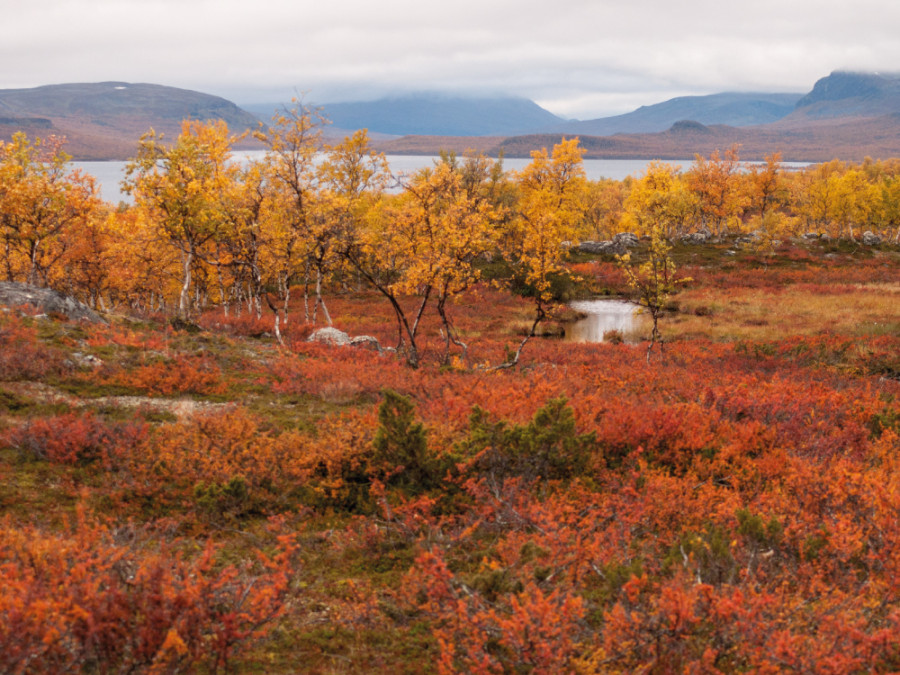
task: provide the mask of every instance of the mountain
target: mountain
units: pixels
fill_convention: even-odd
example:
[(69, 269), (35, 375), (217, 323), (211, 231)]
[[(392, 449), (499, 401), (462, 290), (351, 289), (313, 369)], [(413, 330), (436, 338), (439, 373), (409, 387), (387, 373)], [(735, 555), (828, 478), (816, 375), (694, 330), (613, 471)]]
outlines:
[(434, 94), (419, 94), (365, 102), (332, 103), (321, 106), (322, 111), (335, 127), (346, 129), (367, 128), (371, 132), (401, 136), (412, 135), (463, 136), (507, 136), (560, 124), (563, 120), (528, 99), (509, 97), (480, 98)]
[(678, 121), (691, 120), (706, 125), (719, 124), (740, 127), (771, 123), (784, 117), (793, 111), (802, 94), (780, 93), (720, 93), (711, 95), (677, 97), (658, 104), (643, 106), (626, 114), (583, 121), (575, 121), (546, 130), (570, 134), (603, 136), (621, 133), (649, 133), (665, 131)]
[[(614, 117), (583, 121), (565, 121), (528, 100), (504, 97), (480, 98), (430, 94), (383, 99), (379, 101), (330, 104), (321, 109), (335, 123), (325, 132), (368, 128), (379, 149), (387, 153), (435, 154), (442, 149), (462, 152), (469, 148), (489, 154), (527, 157), (530, 151), (555, 144), (563, 136), (579, 135), (588, 158), (683, 159), (739, 144), (742, 159), (755, 160), (777, 151), (787, 160), (808, 161), (900, 157), (900, 74), (835, 72), (817, 81), (807, 94), (728, 93), (677, 98)], [(30, 136), (65, 135), (69, 141), (66, 150), (77, 159), (125, 159), (134, 155), (139, 137), (151, 127), (174, 139), (183, 118), (224, 119), (235, 134), (259, 124), (255, 116), (225, 99), (197, 92), (157, 85), (107, 82), (92, 84), (53, 85), (31, 89), (0, 90), (0, 139), (7, 139), (16, 131), (24, 131)], [(269, 119), (277, 106), (255, 106)]]
[(826, 120), (838, 118), (863, 117), (867, 118), (900, 113), (900, 74), (864, 73), (858, 72), (836, 71), (817, 81), (810, 92), (797, 101), (795, 111), (784, 118), (785, 126), (798, 122), (805, 122), (811, 120)]
[(565, 135), (579, 135), (587, 158), (660, 159), (681, 160), (738, 145), (743, 160), (760, 160), (774, 152), (781, 152), (784, 160), (825, 161), (836, 158), (859, 161), (868, 156), (875, 158), (900, 157), (900, 74), (835, 72), (817, 82), (808, 94), (721, 94), (699, 97), (682, 97), (615, 117), (567, 124), (545, 133), (496, 139), (436, 138), (427, 139), (405, 138), (379, 145), (382, 151), (429, 154), (441, 149), (460, 151), (470, 146), (491, 156), (501, 152), (510, 157), (527, 157), (531, 150), (554, 145)]
[(170, 138), (177, 137), (183, 118), (203, 120), (223, 119), (235, 134), (258, 127), (257, 118), (225, 99), (199, 92), (152, 84), (135, 84), (123, 82), (49, 85), (30, 89), (0, 89), (0, 138), (8, 138), (16, 131), (24, 131), (31, 137), (53, 134), (67, 136), (66, 151), (77, 159), (122, 159), (133, 155), (139, 138), (152, 127)]
[[(861, 161), (866, 157), (881, 158), (900, 157), (900, 113), (869, 118), (841, 118), (823, 121), (813, 121), (802, 127), (780, 128), (774, 124), (743, 127), (720, 125), (705, 125), (689, 121), (678, 122), (664, 132), (602, 136), (580, 135), (580, 141), (586, 159), (659, 159), (669, 161), (688, 160), (696, 154), (706, 155), (738, 145), (741, 159), (747, 161), (761, 160), (775, 152), (780, 152), (785, 161), (819, 162), (837, 158), (850, 161)], [(388, 154), (437, 154), (440, 149), (462, 153), (469, 148), (489, 156), (526, 157), (535, 149), (549, 148), (558, 143), (565, 135), (557, 133), (505, 137), (408, 137), (376, 144), (379, 150)]]

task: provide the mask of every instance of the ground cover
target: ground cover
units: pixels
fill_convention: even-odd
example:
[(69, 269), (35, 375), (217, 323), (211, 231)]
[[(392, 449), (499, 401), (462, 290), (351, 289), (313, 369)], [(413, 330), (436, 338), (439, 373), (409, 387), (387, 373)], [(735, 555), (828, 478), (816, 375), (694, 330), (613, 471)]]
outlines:
[[(429, 315), (422, 329), (421, 367), (413, 370), (389, 353), (306, 343), (311, 327), (290, 316), (282, 349), (267, 332), (273, 323), (211, 312), (193, 326), (119, 317), (100, 327), (6, 312), (0, 315), (0, 660), (3, 672), (285, 672), (335, 673), (670, 672), (893, 672), (900, 662), (900, 521), (900, 254), (895, 247), (835, 250), (820, 242), (784, 244), (764, 254), (729, 244), (674, 249), (680, 272), (694, 280), (679, 290), (661, 321), (665, 347), (648, 362), (643, 348), (620, 344), (576, 345), (549, 338), (529, 341), (516, 369), (491, 370), (517, 346), (531, 301), (482, 284), (450, 309), (469, 356), (440, 366), (441, 323)], [(336, 325), (353, 335), (370, 334), (389, 347), (396, 338), (396, 323), (388, 303), (368, 292), (334, 290), (327, 301)], [(613, 260), (586, 258), (574, 265), (584, 292), (627, 291)]]

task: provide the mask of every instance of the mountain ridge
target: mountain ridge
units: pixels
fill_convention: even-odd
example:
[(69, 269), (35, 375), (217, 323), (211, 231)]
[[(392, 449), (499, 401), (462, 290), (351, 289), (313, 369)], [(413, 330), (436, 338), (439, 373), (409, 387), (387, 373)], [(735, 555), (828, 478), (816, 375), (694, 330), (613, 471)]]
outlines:
[(691, 120), (705, 125), (720, 124), (738, 127), (758, 125), (776, 121), (791, 113), (802, 94), (796, 93), (756, 93), (726, 92), (712, 95), (678, 97), (655, 104), (642, 106), (633, 111), (619, 115), (586, 120), (573, 121), (545, 131), (605, 136), (620, 133), (653, 133), (665, 131), (678, 121)]
[(235, 134), (258, 127), (258, 121), (255, 117), (224, 98), (190, 90), (154, 84), (109, 81), (96, 83), (75, 83), (48, 85), (27, 89), (0, 89), (0, 138), (8, 138), (16, 131), (23, 131), (30, 136), (60, 135), (67, 138), (66, 152), (80, 159), (103, 159), (130, 157), (135, 153), (140, 136), (151, 128), (172, 138), (177, 137), (183, 119), (223, 119)]
[[(740, 144), (743, 159), (759, 159), (778, 150), (786, 160), (817, 161), (835, 158), (860, 160), (866, 157), (900, 157), (900, 74), (835, 72), (818, 80), (807, 94), (727, 93), (696, 97), (678, 97), (619, 116), (583, 121), (565, 121), (529, 100), (508, 97), (470, 98), (442, 95), (418, 100), (420, 118), (445, 124), (456, 123), (455, 134), (400, 135), (369, 129), (378, 148), (387, 153), (436, 154), (442, 149), (462, 152), (469, 148), (489, 154), (504, 152), (509, 156), (524, 156), (565, 136), (579, 135), (588, 157), (643, 159), (685, 158)], [(152, 127), (172, 138), (178, 135), (182, 118), (224, 119), (235, 133), (260, 125), (258, 119), (230, 101), (206, 94), (159, 85), (106, 82), (89, 84), (49, 85), (32, 89), (0, 90), (0, 140), (20, 130), (33, 137), (55, 134), (68, 137), (67, 151), (77, 159), (126, 159), (134, 155), (140, 136)], [(397, 105), (411, 105), (411, 100), (395, 96), (381, 111), (389, 118), (397, 115)], [(361, 125), (338, 115), (337, 125), (350, 133)], [(633, 131), (611, 131), (602, 124), (631, 122)], [(341, 111), (332, 104), (322, 112)], [(331, 128), (330, 137), (344, 130)]]
[[(548, 111), (529, 99), (509, 96), (469, 96), (449, 93), (422, 92), (398, 96), (390, 96), (368, 101), (349, 101), (310, 106), (321, 112), (337, 130), (367, 128), (370, 133), (398, 137), (408, 135), (471, 136), (514, 135), (562, 123), (564, 119)], [(259, 114), (262, 121), (268, 121), (261, 113), (266, 110), (285, 106), (253, 104), (244, 107)]]

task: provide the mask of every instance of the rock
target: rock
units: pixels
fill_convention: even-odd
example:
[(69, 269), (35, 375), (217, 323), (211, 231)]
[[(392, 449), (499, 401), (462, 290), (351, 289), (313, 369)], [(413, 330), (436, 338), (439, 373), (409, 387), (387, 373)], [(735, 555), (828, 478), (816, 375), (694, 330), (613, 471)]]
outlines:
[(315, 342), (335, 346), (349, 346), (372, 350), (382, 354), (385, 351), (375, 337), (364, 335), (351, 338), (348, 334), (338, 329), (331, 327), (325, 327), (317, 330), (308, 336), (307, 342)]
[(307, 342), (314, 342), (338, 346), (346, 346), (351, 344), (351, 339), (348, 334), (333, 327), (323, 327), (312, 332), (307, 339)]
[(804, 234), (803, 233), (802, 238), (808, 240), (815, 240), (819, 239), (819, 234), (814, 232), (808, 232)]
[(42, 288), (18, 282), (0, 282), (0, 304), (7, 305), (12, 307), (29, 305), (46, 315), (62, 315), (71, 320), (81, 320), (93, 323), (107, 323), (104, 319), (86, 305), (57, 291), (47, 288)]
[(615, 235), (613, 241), (627, 248), (634, 247), (638, 245), (640, 241), (638, 237), (634, 233), (628, 232), (622, 232)]
[(707, 232), (699, 231), (697, 232), (693, 232), (686, 234), (681, 237), (681, 241), (686, 244), (696, 245), (703, 244), (709, 241), (711, 235)]
[(350, 341), (350, 345), (356, 347), (367, 349), (381, 353), (382, 352), (382, 348), (378, 340), (372, 336), (365, 335), (353, 337)]
[(99, 358), (91, 354), (85, 354), (81, 352), (73, 352), (71, 355), (71, 359), (74, 365), (85, 367), (96, 368), (103, 365), (103, 361)]
[(583, 242), (577, 246), (577, 251), (596, 255), (600, 254), (605, 255), (623, 255), (626, 251), (626, 246), (619, 242), (606, 240), (598, 242), (590, 241)]
[(880, 244), (882, 242), (882, 238), (870, 231), (867, 231), (863, 233), (861, 240), (864, 245), (871, 246)]

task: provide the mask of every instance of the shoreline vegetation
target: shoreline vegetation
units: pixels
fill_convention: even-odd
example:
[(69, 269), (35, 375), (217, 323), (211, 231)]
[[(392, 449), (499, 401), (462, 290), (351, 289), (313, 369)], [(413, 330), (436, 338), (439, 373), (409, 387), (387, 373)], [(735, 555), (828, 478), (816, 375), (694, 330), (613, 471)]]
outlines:
[[(103, 321), (69, 319), (67, 304), (43, 308), (9, 298), (0, 315), (0, 670), (13, 673), (193, 672), (344, 673), (893, 672), (900, 653), (900, 519), (900, 160), (826, 163), (786, 172), (773, 152), (763, 164), (744, 164), (736, 146), (702, 156), (685, 172), (659, 161), (627, 180), (587, 180), (577, 138), (533, 154), (531, 163), (516, 173), (483, 156), (446, 154), (391, 193), (383, 158), (360, 132), (331, 147), (320, 162), (319, 120), (301, 107), (274, 120), (259, 140), (270, 150), (265, 160), (237, 166), (226, 126), (188, 122), (171, 145), (145, 134), (131, 161), (127, 182), (135, 203), (115, 206), (96, 199), (90, 177), (70, 170), (60, 142), (19, 136), (0, 146), (0, 260), (4, 280), (57, 290), (97, 311)], [(548, 337), (576, 315), (567, 302), (595, 298), (631, 298), (655, 313), (637, 347), (615, 339), (589, 345)], [(326, 326), (358, 339), (335, 345)]]

